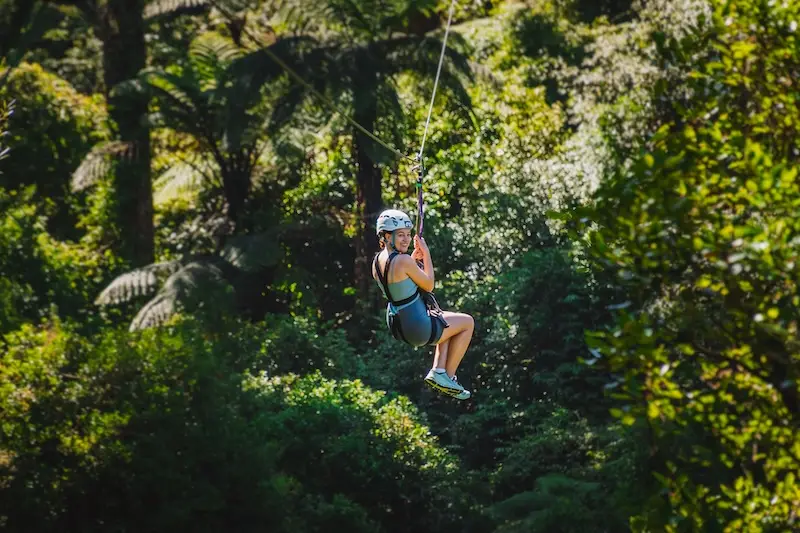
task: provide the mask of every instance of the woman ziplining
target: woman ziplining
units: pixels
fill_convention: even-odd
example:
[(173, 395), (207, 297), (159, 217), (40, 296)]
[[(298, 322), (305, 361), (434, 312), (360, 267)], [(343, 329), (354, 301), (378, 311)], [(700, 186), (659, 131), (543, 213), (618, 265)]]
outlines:
[(454, 0), (451, 3), (427, 117), (420, 148), (417, 158), (419, 171), (417, 180), (418, 226), (417, 235), (413, 236), (414, 250), (411, 256), (407, 255), (412, 239), (412, 221), (404, 212), (392, 209), (382, 212), (377, 219), (376, 230), (381, 251), (376, 254), (373, 261), (372, 273), (387, 300), (386, 323), (395, 338), (416, 347), (434, 345), (435, 349), (432, 367), (424, 378), (425, 383), (437, 390), (460, 400), (470, 399), (471, 393), (457, 381), (456, 372), (471, 341), (474, 330), (474, 318), (468, 314), (442, 311), (432, 293), (435, 279), (430, 251), (422, 236), (424, 214), (422, 188), (424, 173), (423, 153), (444, 57), (455, 4)]
[(423, 381), (433, 388), (460, 400), (467, 400), (472, 394), (457, 381), (456, 372), (470, 343), (474, 329), (474, 321), (471, 315), (441, 310), (431, 292), (434, 286), (435, 276), (429, 248), (420, 235), (413, 236), (414, 250), (411, 255), (407, 255), (412, 239), (412, 221), (406, 214), (398, 210), (388, 210), (381, 213), (377, 220), (377, 233), (381, 250), (373, 260), (373, 277), (379, 284), (384, 295), (389, 301), (386, 312), (387, 325), (395, 338), (416, 347), (436, 345), (433, 364)]

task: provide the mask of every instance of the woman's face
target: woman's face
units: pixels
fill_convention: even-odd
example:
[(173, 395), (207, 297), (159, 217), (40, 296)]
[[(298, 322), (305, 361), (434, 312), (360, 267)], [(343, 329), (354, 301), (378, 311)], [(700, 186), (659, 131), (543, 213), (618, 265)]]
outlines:
[(399, 229), (394, 231), (395, 246), (398, 251), (402, 253), (406, 253), (411, 245), (411, 229)]

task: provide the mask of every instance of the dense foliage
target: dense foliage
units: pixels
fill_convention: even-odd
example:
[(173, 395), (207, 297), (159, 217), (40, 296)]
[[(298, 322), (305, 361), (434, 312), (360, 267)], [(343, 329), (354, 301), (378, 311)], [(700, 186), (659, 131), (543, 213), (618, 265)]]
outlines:
[[(795, 476), (800, 468), (800, 362), (795, 337), (800, 302), (795, 271), (799, 229), (794, 212), (800, 198), (797, 176), (800, 146), (797, 135), (800, 113), (796, 94), (785, 89), (800, 72), (800, 49), (794, 36), (800, 7), (733, 2), (715, 7), (712, 26), (680, 41), (660, 41), (665, 61), (686, 61), (691, 71), (683, 100), (660, 97), (667, 118), (626, 173), (615, 176), (598, 192), (597, 201), (585, 214), (596, 226), (588, 232), (594, 260), (624, 285), (628, 304), (613, 327), (591, 337), (619, 381), (623, 420), (646, 423), (654, 451), (651, 465), (670, 490), (671, 513), (660, 526), (667, 530), (785, 531), (796, 525), (800, 486)], [(669, 94), (665, 83), (657, 94)]]
[(413, 153), (420, 141), (450, 2), (446, 0), (148, 0), (50, 1), (0, 0), (0, 527), (5, 531), (316, 531), (524, 533), (796, 531), (800, 525), (800, 351), (796, 342), (800, 305), (797, 276), (800, 137), (800, 6), (765, 0), (550, 0), (458, 2), (425, 151), (425, 234), (436, 266), (436, 294), (443, 307), (472, 314), (478, 327), (458, 374), (474, 398), (460, 403), (423, 386), (432, 351), (399, 344), (386, 331), (378, 292), (364, 267), (376, 245), (371, 236), (374, 212), (389, 206), (415, 212), (415, 175), (408, 160), (396, 157), (354, 128), (353, 119), (404, 153)]

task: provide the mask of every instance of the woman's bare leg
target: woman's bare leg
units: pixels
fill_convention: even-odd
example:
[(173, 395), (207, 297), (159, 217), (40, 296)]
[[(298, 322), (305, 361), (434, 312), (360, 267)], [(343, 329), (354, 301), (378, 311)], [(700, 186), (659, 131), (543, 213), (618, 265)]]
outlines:
[(448, 355), (449, 341), (450, 340), (446, 340), (437, 344), (436, 347), (433, 362), (433, 369), (445, 369)]
[(443, 363), (446, 369), (448, 376), (453, 377), (470, 343), (474, 330), (474, 318), (468, 314), (443, 311), (443, 315), (450, 327), (445, 328), (437, 348), (446, 342), (448, 344), (445, 355), (445, 362), (441, 361), (441, 350), (439, 353), (439, 367)]

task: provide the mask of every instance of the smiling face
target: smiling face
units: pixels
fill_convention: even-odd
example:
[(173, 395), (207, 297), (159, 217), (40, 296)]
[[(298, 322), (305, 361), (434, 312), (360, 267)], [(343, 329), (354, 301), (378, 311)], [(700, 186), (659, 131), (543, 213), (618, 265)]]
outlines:
[[(394, 245), (397, 251), (402, 253), (406, 253), (410, 247), (412, 238), (411, 235), (411, 229), (404, 229), (406, 228), (393, 231), (394, 237)], [(386, 242), (391, 243), (392, 241), (392, 233), (386, 233)]]

